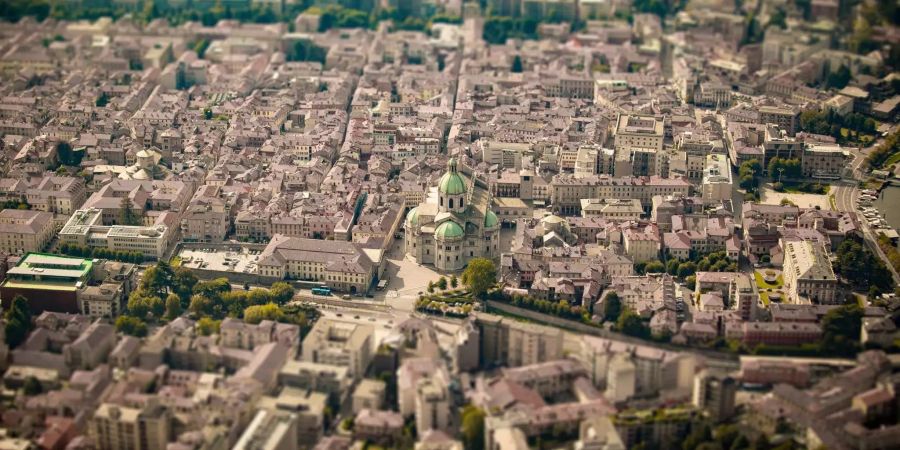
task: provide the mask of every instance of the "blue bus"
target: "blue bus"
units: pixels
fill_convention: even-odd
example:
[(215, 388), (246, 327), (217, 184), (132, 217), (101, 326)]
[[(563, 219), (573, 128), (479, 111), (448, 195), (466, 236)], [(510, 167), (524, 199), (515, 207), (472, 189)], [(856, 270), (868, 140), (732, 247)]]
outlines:
[(327, 287), (313, 287), (311, 291), (313, 295), (330, 296), (331, 296), (331, 289)]

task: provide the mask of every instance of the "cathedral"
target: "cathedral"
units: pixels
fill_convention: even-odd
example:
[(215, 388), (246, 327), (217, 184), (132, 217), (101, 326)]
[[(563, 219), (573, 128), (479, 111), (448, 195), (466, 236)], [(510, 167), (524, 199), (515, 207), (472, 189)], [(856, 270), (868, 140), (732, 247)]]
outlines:
[(471, 258), (482, 257), (493, 259), (499, 256), (500, 226), (498, 217), (490, 208), (491, 199), (488, 190), (458, 172), (456, 158), (451, 158), (448, 163), (448, 170), (440, 179), (437, 188), (437, 198), (432, 192), (424, 202), (410, 210), (405, 220), (406, 240), (406, 253), (421, 264), (429, 264), (442, 271), (457, 271), (463, 269)]

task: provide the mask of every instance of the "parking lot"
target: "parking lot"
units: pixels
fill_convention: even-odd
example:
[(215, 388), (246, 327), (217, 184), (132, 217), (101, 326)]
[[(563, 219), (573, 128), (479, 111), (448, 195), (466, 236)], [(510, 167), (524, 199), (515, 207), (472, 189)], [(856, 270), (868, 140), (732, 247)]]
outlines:
[(182, 266), (187, 268), (199, 270), (227, 271), (240, 273), (255, 274), (258, 269), (257, 263), (260, 251), (242, 248), (238, 250), (198, 249), (182, 249), (178, 254)]

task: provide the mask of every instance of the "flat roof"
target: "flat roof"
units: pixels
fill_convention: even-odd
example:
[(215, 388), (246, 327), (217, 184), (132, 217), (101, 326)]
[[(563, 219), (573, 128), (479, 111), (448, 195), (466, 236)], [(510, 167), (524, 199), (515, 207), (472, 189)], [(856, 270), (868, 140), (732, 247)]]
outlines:
[(69, 291), (73, 292), (77, 290), (77, 288), (74, 283), (58, 283), (43, 281), (32, 281), (7, 279), (1, 286), (5, 288), (30, 289), (40, 290)]
[(41, 264), (46, 265), (68, 266), (81, 267), (87, 259), (39, 253), (29, 253), (21, 261), (33, 265)]
[(38, 276), (80, 278), (85, 272), (85, 270), (79, 269), (60, 269), (22, 266), (18, 266), (9, 270), (6, 274), (11, 275)]

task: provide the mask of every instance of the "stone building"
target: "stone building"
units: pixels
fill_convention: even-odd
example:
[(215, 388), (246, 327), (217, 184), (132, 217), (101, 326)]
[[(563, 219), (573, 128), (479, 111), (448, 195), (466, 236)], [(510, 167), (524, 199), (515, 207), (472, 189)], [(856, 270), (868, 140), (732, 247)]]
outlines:
[(441, 178), (438, 184), (436, 198), (432, 195), (423, 203), (409, 211), (406, 220), (406, 252), (420, 263), (434, 265), (438, 270), (455, 271), (462, 269), (470, 259), (478, 257), (495, 258), (499, 256), (500, 225), (498, 217), (490, 208), (491, 201), (489, 192), (483, 187), (476, 184), (475, 179), (468, 179), (458, 171), (456, 158), (452, 158), (448, 163), (448, 170)]

